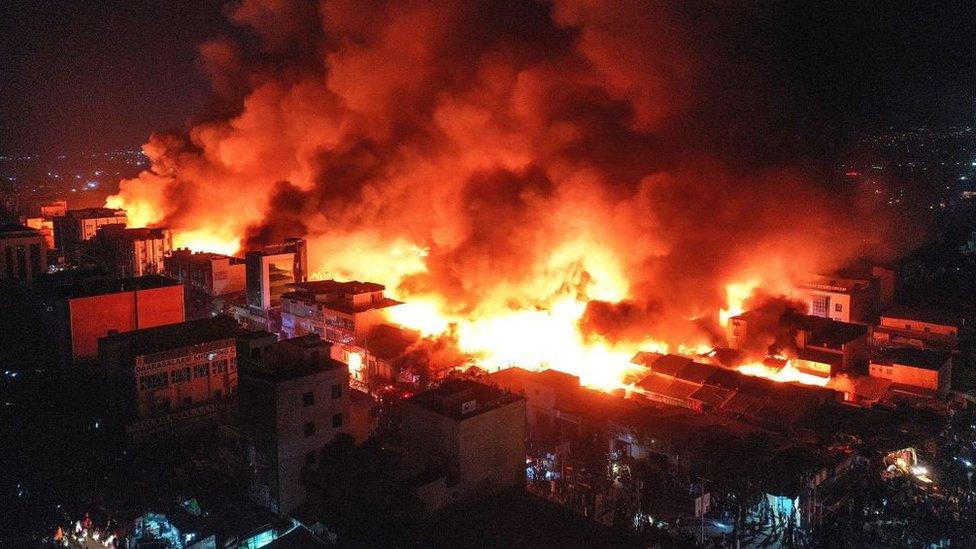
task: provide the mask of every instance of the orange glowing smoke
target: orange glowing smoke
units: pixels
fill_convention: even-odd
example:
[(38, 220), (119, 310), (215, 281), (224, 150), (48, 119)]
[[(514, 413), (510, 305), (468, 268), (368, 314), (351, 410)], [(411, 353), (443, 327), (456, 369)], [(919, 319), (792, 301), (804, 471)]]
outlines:
[[(127, 209), (131, 226), (167, 226), (178, 246), (229, 254), (296, 236), (307, 237), (313, 277), (381, 282), (403, 305), (394, 320), (431, 336), (446, 334), (484, 367), (550, 367), (579, 375), (585, 384), (605, 388), (621, 387), (635, 367), (628, 363), (635, 350), (701, 350), (719, 342), (722, 322), (741, 311), (756, 289), (775, 296), (796, 275), (854, 257), (876, 231), (860, 226), (868, 215), (847, 211), (856, 201), (837, 197), (779, 164), (765, 164), (766, 149), (756, 146), (758, 170), (725, 164), (744, 155), (737, 110), (718, 117), (729, 103), (726, 86), (709, 86), (739, 51), (705, 39), (725, 35), (711, 25), (742, 19), (721, 10), (703, 25), (699, 11), (663, 4), (565, 0), (549, 2), (479, 3), (377, 2), (366, 10), (356, 1), (309, 2), (240, 0), (227, 9), (232, 23), (250, 39), (218, 38), (201, 45), (201, 63), (213, 82), (213, 108), (183, 130), (154, 134), (144, 146), (151, 167), (123, 183), (107, 205)], [(777, 66), (749, 59), (748, 66)]]

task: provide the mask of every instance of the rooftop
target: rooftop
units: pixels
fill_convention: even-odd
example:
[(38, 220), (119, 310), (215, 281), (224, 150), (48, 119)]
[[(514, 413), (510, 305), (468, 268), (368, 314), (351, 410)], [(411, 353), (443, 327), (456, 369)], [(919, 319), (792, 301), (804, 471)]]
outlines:
[(242, 258), (210, 252), (195, 252), (187, 248), (180, 248), (172, 251), (170, 256), (173, 258), (199, 264), (205, 264), (214, 261), (228, 259), (234, 262), (243, 262)]
[(220, 340), (234, 338), (241, 329), (233, 318), (225, 316), (217, 316), (143, 329), (107, 336), (99, 340), (107, 343), (127, 345), (132, 356), (143, 356), (176, 349), (184, 348)]
[(408, 399), (407, 402), (445, 416), (460, 420), (466, 419), (522, 399), (522, 397), (506, 392), (494, 387), (468, 380), (448, 380), (437, 388), (416, 395)]
[(848, 323), (811, 315), (795, 315), (795, 325), (799, 329), (811, 332), (806, 341), (808, 345), (821, 346), (833, 348), (839, 348), (845, 344), (867, 335), (867, 326), (860, 324)]
[(950, 354), (943, 352), (912, 347), (900, 347), (896, 348), (883, 349), (870, 359), (872, 363), (881, 364), (897, 364), (916, 367), (933, 370), (937, 370), (946, 364), (949, 359)]
[(0, 237), (10, 237), (33, 236), (37, 236), (40, 234), (38, 230), (19, 224), (0, 224)]
[(69, 218), (80, 219), (107, 218), (112, 217), (126, 217), (126, 210), (110, 208), (86, 208), (84, 209), (79, 209), (67, 210), (65, 217)]
[(140, 240), (163, 239), (168, 232), (168, 229), (159, 227), (155, 228), (128, 228), (123, 224), (114, 224), (104, 225), (97, 230), (97, 237), (102, 238), (126, 240), (134, 241)]
[(330, 293), (359, 294), (376, 292), (385, 290), (385, 286), (377, 283), (368, 282), (352, 281), (341, 282), (334, 280), (321, 280), (319, 281), (311, 281), (288, 284), (293, 288), (316, 294)]
[(900, 306), (893, 306), (880, 315), (883, 318), (912, 320), (948, 326), (961, 327), (965, 322), (964, 315), (952, 311), (932, 309), (919, 309)]
[(99, 277), (83, 278), (72, 281), (59, 289), (66, 298), (79, 298), (133, 291), (155, 289), (183, 285), (179, 281), (171, 279), (161, 275), (152, 274), (139, 277), (122, 278), (106, 277)]

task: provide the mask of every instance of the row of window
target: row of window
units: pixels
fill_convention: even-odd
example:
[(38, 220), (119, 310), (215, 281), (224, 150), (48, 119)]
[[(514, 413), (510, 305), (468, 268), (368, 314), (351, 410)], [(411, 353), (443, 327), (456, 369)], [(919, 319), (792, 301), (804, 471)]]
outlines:
[[(315, 396), (313, 392), (307, 392), (303, 394), (303, 407), (308, 407), (314, 405), (315, 401)], [(342, 397), (342, 384), (334, 384), (331, 388), (331, 398), (334, 400)]]
[[(171, 370), (168, 375), (165, 371), (145, 375), (139, 377), (139, 391), (148, 391), (171, 384), (179, 384), (189, 382), (191, 378), (191, 366), (187, 366)], [(206, 377), (210, 375), (211, 365), (214, 373), (219, 374), (227, 372), (234, 372), (236, 369), (236, 359), (223, 359), (218, 361), (199, 364), (194, 365), (192, 370), (194, 378)]]
[[(308, 421), (303, 426), (303, 434), (306, 438), (314, 435), (316, 431), (316, 425), (314, 421)], [(343, 421), (343, 415), (340, 413), (332, 416), (331, 424), (333, 428), (337, 429), (342, 427)]]

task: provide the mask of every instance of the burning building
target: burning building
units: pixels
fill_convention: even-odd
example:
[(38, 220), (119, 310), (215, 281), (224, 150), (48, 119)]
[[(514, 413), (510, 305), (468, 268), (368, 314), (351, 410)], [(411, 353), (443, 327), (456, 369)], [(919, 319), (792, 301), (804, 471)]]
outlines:
[[(248, 255), (248, 301), (256, 320), (277, 302), (287, 283), (313, 278), (373, 281), (386, 287), (390, 297), (406, 304), (395, 311), (396, 323), (433, 337), (444, 336), (490, 371), (518, 364), (530, 369), (561, 368), (593, 387), (620, 389), (634, 371), (629, 359), (636, 350), (697, 349), (717, 343), (721, 320), (755, 294), (788, 295), (802, 273), (831, 270), (860, 255), (880, 255), (890, 227), (871, 212), (858, 210), (857, 188), (828, 189), (766, 145), (787, 143), (753, 114), (727, 117), (729, 81), (751, 90), (728, 60), (742, 49), (724, 47), (742, 29), (723, 23), (751, 16), (742, 7), (721, 6), (713, 22), (730, 35), (717, 40), (700, 13), (685, 6), (577, 2), (460, 3), (439, 7), (383, 1), (366, 13), (354, 2), (302, 3), (244, 0), (228, 12), (247, 40), (216, 39), (201, 46), (203, 62), (214, 82), (214, 109), (188, 129), (155, 134), (144, 147), (151, 166), (137, 178), (125, 181), (107, 204), (127, 210), (133, 226), (171, 226), (176, 246), (227, 254), (256, 249), (296, 234), (308, 240), (307, 270), (260, 253)], [(819, 312), (858, 308), (838, 299), (817, 302)], [(741, 44), (753, 45), (749, 34), (739, 34)], [(764, 129), (742, 128), (747, 119)], [(265, 313), (265, 328), (276, 323)]]
[(212, 296), (218, 296), (245, 291), (245, 261), (240, 258), (207, 252), (193, 252), (187, 249), (177, 249), (169, 256), (164, 258), (164, 269), (166, 276), (183, 282), (187, 288), (192, 288)]

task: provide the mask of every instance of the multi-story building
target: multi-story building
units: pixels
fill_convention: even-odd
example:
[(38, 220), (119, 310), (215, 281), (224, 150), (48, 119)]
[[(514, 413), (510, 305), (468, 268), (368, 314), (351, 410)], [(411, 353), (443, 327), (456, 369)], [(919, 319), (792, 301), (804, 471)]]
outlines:
[(265, 311), (271, 308), (280, 306), (280, 298), (282, 294), (288, 292), (288, 284), (307, 281), (307, 253), (304, 239), (290, 239), (279, 245), (266, 246), (261, 251), (250, 251), (245, 254), (246, 272), (247, 306), (256, 311)]
[(232, 318), (219, 316), (108, 335), (99, 339), (99, 355), (101, 370), (109, 388), (110, 408), (114, 416), (124, 426), (129, 439), (139, 440), (168, 431), (201, 424), (215, 426), (215, 418), (236, 395), (238, 382), (236, 346), (236, 336), (240, 328)]
[(90, 208), (75, 210), (67, 210), (63, 216), (53, 217), (55, 245), (65, 257), (74, 262), (80, 261), (83, 251), (83, 243), (93, 238), (100, 227), (113, 224), (127, 225), (127, 215), (125, 210), (106, 208)]
[(838, 321), (866, 323), (872, 320), (878, 312), (880, 301), (880, 279), (873, 277), (854, 278), (838, 276), (817, 275), (808, 278), (795, 286), (794, 297), (806, 304), (809, 314)]
[(896, 347), (882, 350), (872, 357), (868, 372), (871, 376), (891, 380), (890, 390), (920, 396), (946, 396), (952, 384), (952, 355), (946, 352), (925, 350), (912, 347)]
[(802, 315), (790, 309), (773, 318), (765, 310), (751, 310), (731, 318), (728, 325), (728, 345), (734, 349), (743, 349), (756, 340), (774, 344), (770, 350), (791, 356), (797, 368), (804, 372), (826, 377), (842, 372), (848, 372), (864, 366), (868, 352), (868, 331), (865, 325), (838, 321), (813, 315)]
[(314, 334), (276, 342), (269, 357), (266, 352), (253, 359), (247, 359), (241, 378), (240, 404), (242, 437), (246, 456), (251, 472), (250, 492), (254, 502), (284, 516), (306, 501), (307, 494), (302, 475), (316, 466), (322, 450), (337, 434), (348, 430), (349, 416), (348, 371), (345, 365), (330, 358), (330, 345)]
[(124, 224), (110, 224), (101, 226), (89, 241), (93, 257), (96, 257), (112, 270), (117, 272), (122, 276), (131, 277), (162, 273), (164, 269), (164, 259), (172, 252), (172, 235), (168, 228), (126, 228)]
[(62, 217), (66, 215), (67, 209), (67, 202), (63, 200), (58, 201), (54, 201), (40, 206), (40, 217), (47, 220), (52, 220), (57, 217)]
[(35, 218), (26, 218), (25, 225), (30, 228), (38, 231), (44, 239), (45, 245), (48, 250), (54, 249), (54, 237), (53, 220), (40, 217)]
[(37, 230), (20, 225), (0, 225), (0, 280), (10, 283), (29, 285), (39, 275), (47, 268), (47, 250), (43, 235)]
[(182, 281), (188, 288), (193, 288), (213, 296), (219, 296), (245, 291), (245, 259), (206, 252), (199, 252), (195, 253), (187, 249), (178, 249), (173, 251), (169, 257), (164, 258), (165, 272), (166, 276)]
[(378, 284), (358, 281), (340, 282), (333, 280), (289, 284), (291, 291), (282, 295), (282, 332), (288, 336), (314, 333), (333, 343), (333, 357), (349, 365), (355, 379), (365, 382), (363, 366), (366, 362), (365, 350), (368, 346), (368, 335), (376, 328), (388, 322), (388, 309), (402, 303), (385, 296), (385, 286)]
[(881, 314), (880, 322), (872, 331), (872, 344), (881, 347), (897, 347), (908, 346), (934, 350), (955, 351), (958, 345), (960, 329), (966, 325), (964, 316), (944, 312), (919, 310), (902, 307), (894, 307)]
[(414, 396), (404, 401), (401, 413), (400, 434), (403, 445), (405, 473), (409, 475), (442, 475), (442, 483), (429, 484), (421, 497), (429, 510), (436, 509), (476, 493), (484, 494), (506, 488), (523, 486), (525, 481), (526, 429), (526, 411), (525, 398), (493, 387), (466, 380), (450, 380), (435, 389)]
[(186, 316), (183, 304), (183, 283), (158, 275), (147, 275), (134, 278), (95, 278), (76, 280), (69, 284), (49, 289), (43, 299), (54, 316), (54, 323), (59, 336), (63, 359), (67, 361), (77, 361), (95, 359), (98, 355), (98, 338), (106, 336), (111, 332), (126, 332), (185, 321)]

